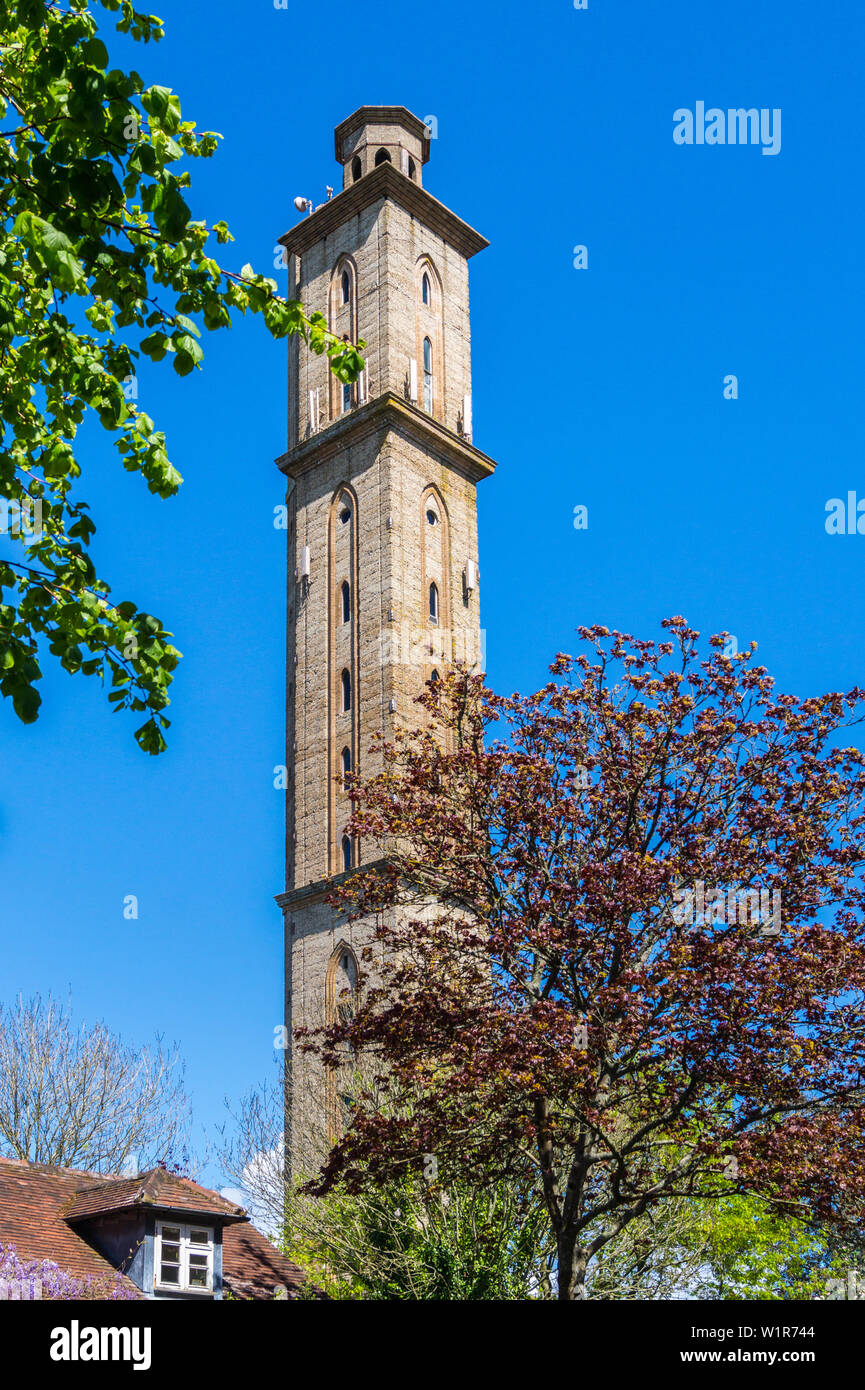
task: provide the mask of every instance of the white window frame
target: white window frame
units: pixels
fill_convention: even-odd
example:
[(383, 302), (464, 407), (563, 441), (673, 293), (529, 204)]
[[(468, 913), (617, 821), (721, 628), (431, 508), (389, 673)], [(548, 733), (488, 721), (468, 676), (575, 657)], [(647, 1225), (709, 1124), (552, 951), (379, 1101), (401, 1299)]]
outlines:
[[(201, 1223), (184, 1223), (170, 1219), (156, 1221), (154, 1257), (154, 1289), (183, 1293), (203, 1295), (212, 1294), (214, 1285), (214, 1265), (215, 1233), (213, 1228)], [(162, 1282), (162, 1263), (163, 1232), (166, 1228), (180, 1231), (179, 1252), (179, 1281), (175, 1283)], [(199, 1255), (207, 1253), (206, 1276), (206, 1285), (191, 1284), (189, 1280), (190, 1255)], [(206, 1243), (192, 1242), (191, 1231), (207, 1233), (208, 1239)], [(169, 1244), (178, 1244), (172, 1240)]]

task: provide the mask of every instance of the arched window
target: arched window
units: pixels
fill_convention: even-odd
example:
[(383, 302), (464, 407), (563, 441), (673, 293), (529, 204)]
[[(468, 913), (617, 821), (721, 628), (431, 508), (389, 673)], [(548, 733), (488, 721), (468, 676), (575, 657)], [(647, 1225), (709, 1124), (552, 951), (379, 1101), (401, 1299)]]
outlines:
[(350, 1022), (355, 1015), (359, 978), (357, 961), (350, 947), (343, 943), (336, 949), (327, 966), (325, 986), (325, 1021), (328, 1025), (340, 1022)]
[(344, 871), (350, 869), (352, 865), (352, 847), (350, 838), (347, 836), (343, 836), (341, 844), (343, 867)]
[(356, 181), (361, 177), (362, 169), (361, 159), (356, 155), (352, 161), (351, 168), (352, 181)]
[(391, 163), (392, 161), (390, 152), (384, 148), (380, 148), (376, 154), (374, 162), (376, 167), (386, 163)]
[(422, 303), (428, 306), (431, 302), (431, 286), (429, 276), (425, 271), (422, 278)]
[(431, 676), (431, 682), (438, 683), (440, 680), (440, 675), (437, 669), (433, 669)]
[(342, 707), (343, 712), (349, 712), (351, 709), (351, 678), (348, 670), (343, 670), (341, 677)]
[(433, 405), (433, 373), (432, 344), (430, 338), (426, 337), (423, 343), (424, 387), (424, 409), (432, 415)]
[(351, 772), (351, 753), (349, 748), (345, 747), (342, 751), (341, 758), (342, 774), (343, 780), (342, 784), (345, 791), (348, 785), (348, 778)]
[(415, 162), (411, 156), (408, 157), (408, 174), (411, 179), (416, 181), (416, 167)]
[[(332, 271), (328, 295), (328, 328), (337, 337), (346, 342), (358, 340), (357, 304), (358, 300), (357, 271), (350, 257), (343, 255), (338, 260)], [(334, 373), (328, 373), (328, 414), (331, 421), (348, 412), (357, 401), (357, 392), (352, 385), (339, 381)]]
[[(357, 961), (349, 946), (343, 943), (336, 950), (328, 963), (325, 980), (325, 1024), (350, 1025), (356, 1013), (359, 987), (359, 973)], [(352, 1120), (354, 1096), (351, 1082), (356, 1052), (348, 1038), (339, 1044), (339, 1065), (327, 1070), (325, 1084), (326, 1107), (329, 1139), (333, 1142), (342, 1137)], [(341, 841), (341, 850), (346, 868), (351, 868), (351, 844), (347, 836)], [(345, 864), (346, 844), (348, 848), (348, 862)]]
[(439, 593), (436, 583), (431, 583), (429, 589), (429, 615), (431, 623), (437, 624), (439, 617)]
[(335, 1013), (340, 1022), (348, 1022), (354, 1017), (358, 978), (357, 962), (351, 950), (345, 949), (339, 959), (334, 981)]
[(341, 586), (341, 599), (342, 621), (344, 624), (349, 622), (351, 618), (351, 601), (350, 586), (348, 581), (344, 581)]

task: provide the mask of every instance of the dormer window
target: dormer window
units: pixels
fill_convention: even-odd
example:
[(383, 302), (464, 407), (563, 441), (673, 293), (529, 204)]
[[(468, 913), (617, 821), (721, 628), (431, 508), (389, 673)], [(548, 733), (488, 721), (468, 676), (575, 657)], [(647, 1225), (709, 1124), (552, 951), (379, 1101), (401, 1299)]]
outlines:
[(157, 1221), (154, 1261), (154, 1289), (168, 1292), (193, 1293), (213, 1293), (213, 1280), (214, 1234), (212, 1228), (161, 1221)]

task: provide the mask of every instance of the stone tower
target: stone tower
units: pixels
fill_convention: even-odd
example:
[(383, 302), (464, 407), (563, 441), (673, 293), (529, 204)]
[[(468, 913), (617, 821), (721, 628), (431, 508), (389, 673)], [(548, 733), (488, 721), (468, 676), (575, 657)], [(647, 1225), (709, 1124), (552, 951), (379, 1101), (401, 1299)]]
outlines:
[[(365, 369), (357, 385), (346, 388), (333, 377), (327, 362), (293, 338), (289, 345), (288, 448), (276, 463), (286, 476), (288, 505), (286, 889), (277, 899), (285, 916), (286, 1030), (332, 1021), (356, 980), (365, 924), (346, 924), (324, 900), (328, 880), (349, 874), (360, 861), (360, 849), (344, 833), (351, 807), (341, 781), (347, 771), (370, 775), (372, 735), (423, 717), (413, 700), (427, 682), (456, 660), (481, 665), (475, 485), (493, 472), (494, 464), (472, 444), (468, 260), (489, 243), (421, 186), (430, 148), (427, 126), (403, 107), (362, 107), (335, 129), (335, 155), (343, 170), (343, 190), (316, 208), (281, 238), (288, 266), (290, 298), (301, 300), (307, 313), (322, 312), (335, 333), (365, 340)], [(301, 1169), (323, 1140), (338, 1134), (341, 1118), (336, 1083), (293, 1044), (289, 1070), (292, 1168)]]

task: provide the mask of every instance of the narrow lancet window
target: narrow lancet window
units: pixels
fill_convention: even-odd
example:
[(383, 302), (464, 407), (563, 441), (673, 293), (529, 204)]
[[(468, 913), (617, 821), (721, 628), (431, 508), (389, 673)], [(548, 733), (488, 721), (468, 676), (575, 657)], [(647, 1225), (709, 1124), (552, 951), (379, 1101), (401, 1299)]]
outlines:
[(428, 337), (424, 339), (423, 348), (424, 383), (424, 409), (432, 415), (433, 405), (433, 369), (432, 346), (431, 341)]

